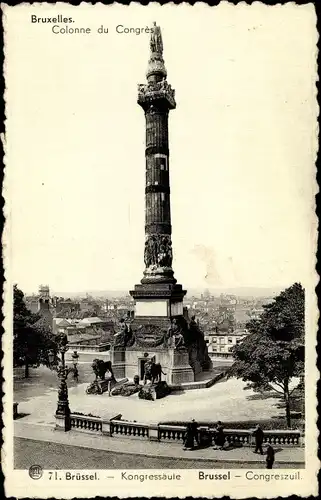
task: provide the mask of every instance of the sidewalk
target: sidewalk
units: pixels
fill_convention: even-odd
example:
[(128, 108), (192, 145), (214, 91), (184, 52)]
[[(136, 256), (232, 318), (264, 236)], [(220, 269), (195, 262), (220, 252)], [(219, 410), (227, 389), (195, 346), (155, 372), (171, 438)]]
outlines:
[[(108, 437), (100, 435), (74, 431), (64, 432), (55, 430), (53, 427), (36, 424), (30, 424), (14, 421), (14, 436), (27, 439), (32, 439), (38, 441), (57, 443), (96, 450), (101, 450), (114, 452), (119, 454), (136, 455), (180, 459), (187, 459), (202, 461), (225, 462), (257, 464), (262, 463), (262, 467), (265, 468), (265, 456), (254, 454), (252, 448), (243, 447), (225, 451), (215, 450), (211, 447), (197, 450), (188, 451), (184, 451), (182, 445), (178, 443), (163, 443), (153, 442), (142, 439), (135, 439), (114, 437)], [(293, 464), (294, 468), (298, 464), (303, 464), (305, 460), (305, 455), (304, 448), (282, 448), (276, 449), (275, 461), (280, 464)]]

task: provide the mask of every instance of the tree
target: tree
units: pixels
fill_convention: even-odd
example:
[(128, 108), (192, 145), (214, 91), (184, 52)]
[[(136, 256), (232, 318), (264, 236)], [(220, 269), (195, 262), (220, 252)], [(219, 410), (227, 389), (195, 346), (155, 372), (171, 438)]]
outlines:
[(24, 300), (24, 294), (15, 284), (13, 291), (14, 295), (13, 314), (14, 312), (13, 323), (13, 356), (14, 366), (25, 366), (25, 377), (28, 378), (30, 365), (49, 364), (48, 355), (49, 350), (53, 350), (56, 355), (57, 351), (57, 346), (50, 328), (40, 315), (32, 313), (27, 307)]
[(229, 372), (229, 376), (235, 376), (249, 383), (247, 387), (252, 387), (255, 391), (272, 390), (282, 394), (285, 404), (287, 426), (291, 427), (291, 413), (290, 409), (291, 395), (297, 387), (290, 391), (290, 382), (292, 378), (302, 376), (304, 369), (304, 315), (305, 305), (304, 290), (300, 284), (296, 283), (276, 297), (272, 303), (264, 306), (264, 311), (259, 319), (252, 319), (246, 326), (250, 333), (244, 340), (233, 348), (234, 362)]

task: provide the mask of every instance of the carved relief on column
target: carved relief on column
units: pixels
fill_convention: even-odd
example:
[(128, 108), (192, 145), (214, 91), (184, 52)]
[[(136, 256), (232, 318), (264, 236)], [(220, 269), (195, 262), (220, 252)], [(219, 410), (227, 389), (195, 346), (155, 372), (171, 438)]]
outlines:
[(144, 261), (146, 268), (172, 268), (172, 244), (170, 235), (162, 234), (149, 234), (151, 235), (146, 235), (145, 240)]

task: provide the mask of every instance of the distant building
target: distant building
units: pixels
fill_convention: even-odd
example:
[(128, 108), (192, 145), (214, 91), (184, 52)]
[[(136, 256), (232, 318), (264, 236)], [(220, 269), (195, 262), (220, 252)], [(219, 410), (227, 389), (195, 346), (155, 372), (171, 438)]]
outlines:
[(39, 308), (39, 303), (38, 296), (34, 295), (33, 296), (25, 297), (25, 302), (28, 309), (34, 314), (38, 312)]
[(39, 297), (43, 299), (50, 299), (50, 290), (49, 285), (39, 285)]
[(55, 334), (62, 333), (66, 333), (66, 328), (70, 327), (71, 326), (71, 322), (64, 318), (53, 318), (53, 333)]
[(213, 359), (218, 358), (233, 359), (232, 348), (237, 344), (241, 342), (249, 333), (245, 330), (235, 330), (237, 331), (227, 333), (225, 332), (205, 335), (205, 339), (208, 347), (209, 356)]
[(40, 285), (39, 287), (38, 308), (38, 312), (40, 315), (44, 323), (46, 323), (50, 330), (53, 330), (53, 315), (51, 311), (51, 303), (49, 287), (48, 285)]
[(80, 311), (80, 306), (79, 302), (74, 301), (69, 298), (68, 299), (56, 298), (55, 303), (55, 308), (56, 316), (59, 316), (60, 313), (64, 313), (64, 315), (69, 314)]
[(109, 319), (102, 319), (98, 317), (85, 317), (87, 318), (79, 319), (53, 318), (53, 330), (55, 334), (62, 333), (66, 333), (70, 343), (75, 343), (76, 339), (80, 338), (83, 340), (90, 340), (89, 344), (94, 343), (98, 345), (100, 341), (104, 341), (105, 338), (114, 334), (114, 322)]
[(263, 314), (264, 310), (264, 308), (262, 307), (256, 307), (249, 311), (249, 315), (250, 319), (259, 319), (262, 314)]

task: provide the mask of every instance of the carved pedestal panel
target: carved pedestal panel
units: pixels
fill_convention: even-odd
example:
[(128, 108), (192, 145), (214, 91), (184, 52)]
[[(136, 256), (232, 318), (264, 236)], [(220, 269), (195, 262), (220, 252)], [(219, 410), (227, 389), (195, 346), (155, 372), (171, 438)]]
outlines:
[(114, 375), (116, 379), (116, 380), (125, 378), (127, 376), (125, 375), (126, 369), (126, 355), (125, 348), (122, 347), (112, 346), (110, 352), (110, 358), (112, 365)]
[(194, 382), (194, 373), (189, 363), (189, 357), (187, 349), (176, 350), (172, 349), (170, 353), (171, 359), (171, 363), (168, 375), (168, 383), (171, 385), (179, 385), (183, 383)]

